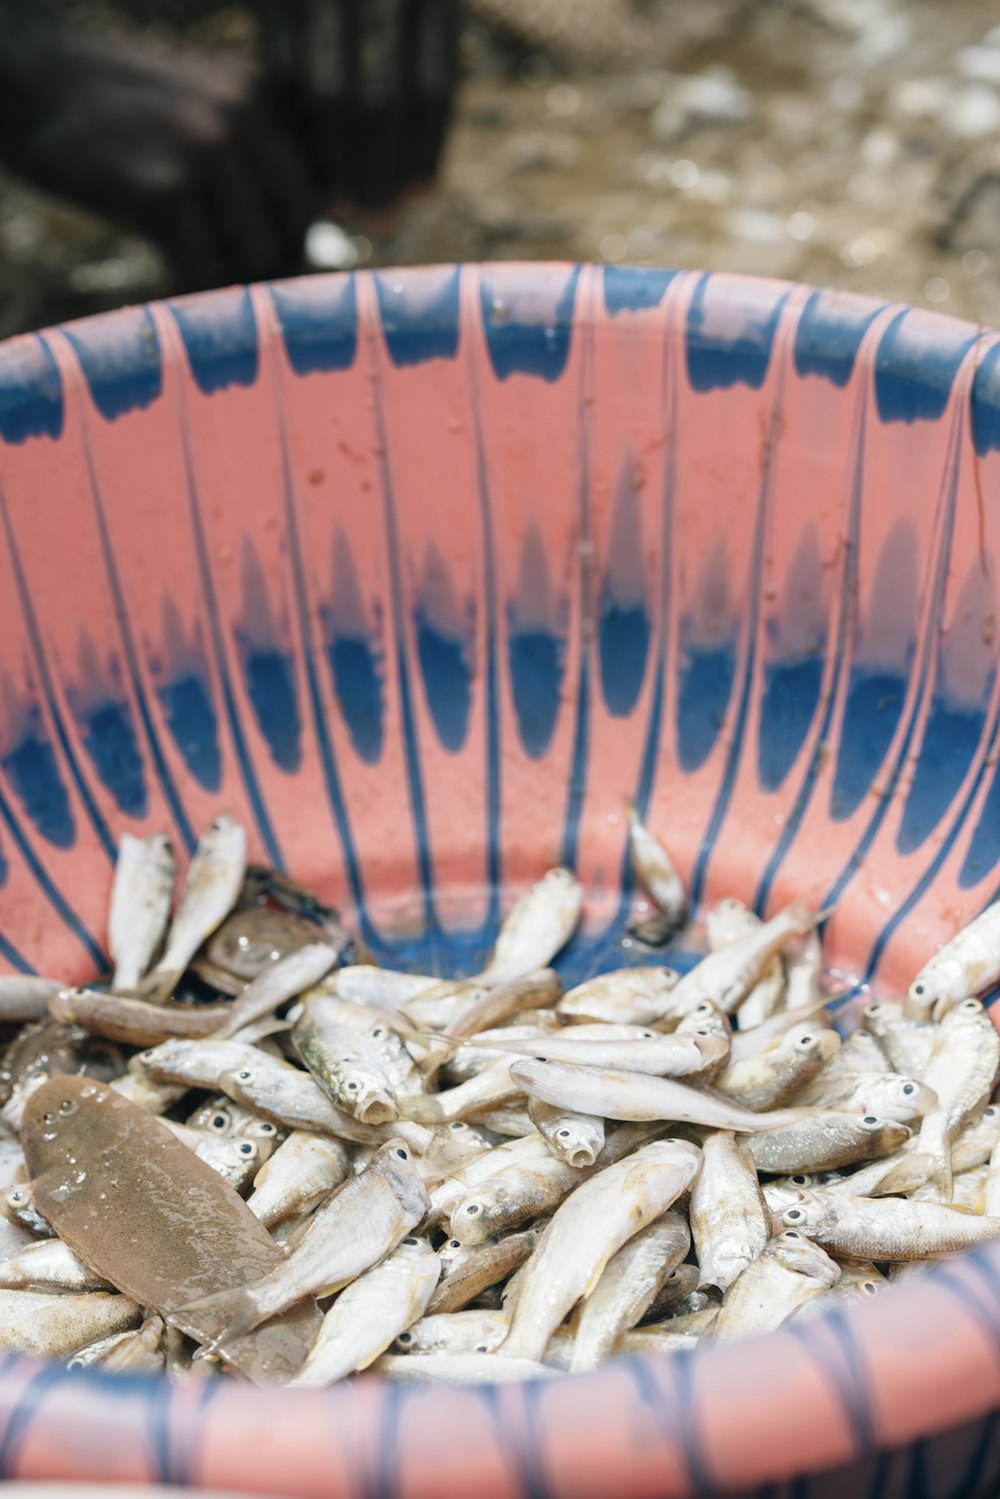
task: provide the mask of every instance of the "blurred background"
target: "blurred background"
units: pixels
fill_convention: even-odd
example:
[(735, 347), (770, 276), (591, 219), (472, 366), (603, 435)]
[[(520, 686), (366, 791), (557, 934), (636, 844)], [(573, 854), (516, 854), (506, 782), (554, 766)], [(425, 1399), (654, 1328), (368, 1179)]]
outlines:
[(554, 258), (729, 269), (811, 281), (918, 303), (988, 324), (1000, 322), (1000, 15), (978, 0), (504, 0), (159, 0), (0, 0), (0, 336), (152, 296), (240, 279), (324, 269), (484, 258)]

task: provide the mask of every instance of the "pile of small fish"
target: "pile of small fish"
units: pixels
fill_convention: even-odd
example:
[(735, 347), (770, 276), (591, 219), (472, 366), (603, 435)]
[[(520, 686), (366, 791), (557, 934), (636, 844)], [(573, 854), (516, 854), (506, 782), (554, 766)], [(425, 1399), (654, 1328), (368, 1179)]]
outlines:
[(368, 1368), (395, 1379), (501, 1381), (591, 1369), (618, 1352), (670, 1350), (758, 1333), (882, 1289), (925, 1263), (1000, 1236), (1000, 1108), (990, 1101), (1000, 1065), (1000, 1036), (975, 995), (1000, 979), (1000, 904), (989, 907), (924, 965), (903, 1002), (869, 1003), (844, 1038), (830, 1024), (816, 912), (797, 902), (765, 922), (732, 898), (704, 915), (708, 954), (681, 976), (654, 956), (687, 922), (686, 892), (665, 849), (633, 813), (628, 837), (633, 870), (653, 909), (634, 925), (629, 955), (647, 959), (565, 990), (551, 963), (578, 925), (584, 892), (572, 873), (555, 868), (513, 904), (483, 971), (460, 981), (379, 968), (328, 906), (280, 874), (247, 864), (245, 830), (223, 813), (200, 839), (171, 921), (175, 870), (167, 838), (122, 838), (108, 922), (113, 974), (89, 989), (24, 975), (0, 980), (0, 1347), (109, 1371), (162, 1372), (177, 1380), (238, 1373), (255, 1382), (319, 1387)]

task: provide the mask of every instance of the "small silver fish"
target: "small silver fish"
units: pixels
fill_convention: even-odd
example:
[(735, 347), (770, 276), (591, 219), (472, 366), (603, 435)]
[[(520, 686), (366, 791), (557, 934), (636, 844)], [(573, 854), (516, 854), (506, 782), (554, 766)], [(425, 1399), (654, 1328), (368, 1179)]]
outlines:
[(662, 941), (667, 941), (671, 935), (683, 926), (687, 912), (687, 897), (683, 882), (666, 850), (656, 837), (644, 825), (633, 806), (629, 812), (628, 851), (633, 872), (665, 920)]
[(426, 1314), (396, 1338), (394, 1347), (400, 1351), (413, 1354), (434, 1353), (490, 1353), (495, 1351), (506, 1336), (509, 1329), (508, 1319), (503, 1313), (484, 1309), (470, 1309), (450, 1313)]
[(247, 860), (245, 831), (233, 817), (223, 813), (218, 816), (199, 840), (189, 868), (180, 902), (171, 925), (163, 955), (139, 986), (139, 996), (153, 1003), (163, 1003), (173, 992), (179, 979), (202, 943), (214, 931), (233, 908), (243, 887)]
[(557, 1210), (540, 1243), (521, 1273), (521, 1286), (512, 1312), (510, 1333), (501, 1348), (507, 1356), (540, 1360), (551, 1334), (577, 1302), (593, 1293), (612, 1255), (645, 1226), (662, 1214), (693, 1181), (700, 1165), (700, 1150), (685, 1141), (664, 1139), (643, 1146), (626, 1158), (605, 1168), (580, 1186)]
[(530, 1099), (528, 1109), (529, 1117), (541, 1134), (556, 1158), (575, 1168), (593, 1166), (605, 1143), (605, 1121), (597, 1116), (577, 1114), (558, 1109), (538, 1099)]
[(149, 968), (162, 941), (169, 917), (175, 876), (175, 864), (171, 842), (161, 833), (142, 840), (124, 832), (120, 840), (112, 888), (108, 930), (108, 949), (114, 964), (112, 991), (124, 994), (135, 989)]
[(1000, 901), (994, 901), (937, 951), (918, 972), (911, 985), (904, 1003), (904, 1012), (908, 1018), (918, 1021), (939, 1020), (955, 1005), (988, 989), (1000, 979)]
[(575, 1372), (596, 1368), (613, 1350), (621, 1334), (634, 1328), (652, 1304), (669, 1274), (682, 1261), (690, 1246), (691, 1234), (683, 1217), (668, 1211), (626, 1242), (609, 1260), (596, 1286), (582, 1305), (578, 1319), (570, 1367)]
[(716, 1286), (723, 1293), (763, 1250), (770, 1236), (770, 1220), (751, 1158), (732, 1133), (719, 1131), (707, 1135), (702, 1144), (702, 1168), (692, 1189), (690, 1205), (690, 1223), (700, 1269), (699, 1286)]
[(713, 1338), (724, 1339), (749, 1336), (773, 1331), (811, 1297), (835, 1284), (841, 1270), (833, 1259), (790, 1223), (788, 1230), (771, 1239), (762, 1252), (741, 1274), (725, 1295), (720, 1312), (712, 1327)]
[(502, 923), (492, 955), (481, 976), (490, 983), (510, 981), (546, 967), (569, 939), (576, 927), (582, 907), (583, 893), (581, 884), (571, 872), (562, 867), (551, 870), (535, 885), (518, 899)]
[(1000, 1217), (979, 1217), (935, 1202), (920, 1202), (888, 1197), (875, 1199), (809, 1194), (783, 1212), (782, 1223), (824, 1246), (833, 1255), (877, 1261), (921, 1260), (960, 1252), (1000, 1237)]
[(367, 1270), (342, 1291), (327, 1314), (304, 1365), (289, 1383), (297, 1387), (321, 1387), (367, 1367), (404, 1331), (421, 1318), (438, 1279), (441, 1264), (426, 1239), (407, 1237), (380, 1263)]

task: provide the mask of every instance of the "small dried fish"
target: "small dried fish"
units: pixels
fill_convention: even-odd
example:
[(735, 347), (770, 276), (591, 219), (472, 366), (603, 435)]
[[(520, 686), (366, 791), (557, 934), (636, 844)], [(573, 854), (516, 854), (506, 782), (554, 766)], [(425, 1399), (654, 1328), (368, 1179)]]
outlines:
[(1000, 979), (1000, 902), (994, 901), (939, 949), (918, 972), (909, 989), (904, 1005), (904, 1013), (916, 1021), (939, 1020), (955, 1005), (988, 989)]
[(462, 1309), (489, 1287), (507, 1278), (528, 1259), (539, 1239), (539, 1233), (533, 1229), (520, 1233), (514, 1233), (490, 1242), (474, 1246), (461, 1246), (467, 1250), (460, 1262), (448, 1269), (444, 1277), (434, 1290), (427, 1307), (428, 1313), (448, 1313)]
[(691, 1192), (690, 1211), (691, 1231), (700, 1268), (699, 1286), (715, 1286), (723, 1293), (763, 1250), (770, 1236), (770, 1215), (761, 1193), (756, 1170), (745, 1146), (741, 1145), (733, 1134), (721, 1131), (707, 1135), (702, 1144), (702, 1168)]
[(636, 809), (632, 807), (629, 812), (628, 852), (634, 874), (651, 898), (663, 918), (663, 934), (660, 940), (664, 942), (683, 925), (687, 912), (687, 897), (683, 883), (667, 851), (659, 841), (643, 824)]
[(559, 1109), (538, 1099), (531, 1098), (528, 1107), (529, 1118), (545, 1139), (552, 1153), (557, 1159), (574, 1168), (593, 1166), (605, 1143), (605, 1121), (597, 1116), (573, 1113)]
[(289, 1384), (300, 1387), (322, 1387), (368, 1366), (389, 1347), (397, 1336), (422, 1316), (440, 1273), (439, 1259), (426, 1240), (408, 1236), (385, 1259), (353, 1280), (341, 1293), (327, 1313), (304, 1366)]
[(919, 1260), (955, 1253), (1000, 1238), (1000, 1217), (979, 1217), (938, 1203), (913, 1201), (897, 1198), (874, 1199), (807, 1194), (782, 1214), (782, 1222), (840, 1257), (882, 1261)]
[(39, 1293), (23, 1290), (0, 1290), (0, 1351), (49, 1358), (66, 1358), (100, 1339), (138, 1326), (142, 1319), (140, 1308), (125, 1296), (103, 1292), (81, 1294)]
[(762, 1252), (742, 1273), (724, 1296), (722, 1306), (712, 1328), (713, 1338), (728, 1339), (773, 1331), (812, 1296), (834, 1285), (840, 1276), (840, 1267), (822, 1249), (790, 1224), (788, 1230), (771, 1239)]
[(503, 1314), (485, 1309), (472, 1309), (442, 1314), (428, 1313), (398, 1335), (394, 1345), (398, 1350), (415, 1354), (428, 1353), (490, 1353), (495, 1351), (506, 1336), (509, 1328), (508, 1318)]
[(163, 955), (139, 986), (140, 997), (162, 1004), (172, 995), (177, 983), (203, 941), (212, 934), (232, 909), (240, 895), (246, 871), (246, 834), (241, 825), (227, 813), (218, 816), (200, 839), (191, 862), (179, 905), (171, 925)]
[(329, 1195), (332, 1190), (346, 1180), (350, 1173), (350, 1161), (347, 1149), (340, 1141), (297, 1129), (292, 1132), (257, 1173), (253, 1191), (247, 1200), (247, 1206), (268, 1229), (298, 1214), (309, 1212)]
[(582, 907), (583, 893), (581, 884), (571, 872), (562, 867), (549, 871), (537, 884), (517, 899), (502, 923), (492, 955), (480, 977), (495, 984), (518, 979), (546, 967), (569, 939), (576, 927)]
[(646, 1025), (666, 1020), (678, 1021), (696, 1006), (690, 1003), (676, 1004), (673, 997), (680, 976), (672, 969), (665, 967), (637, 967), (599, 975), (566, 992), (555, 1007), (561, 1015), (619, 1024)]
[(175, 864), (171, 843), (165, 835), (158, 834), (142, 840), (124, 832), (120, 840), (112, 887), (108, 931), (108, 949), (114, 964), (112, 990), (119, 994), (135, 989), (151, 964), (162, 942), (169, 918), (175, 875)]
[(673, 1212), (666, 1212), (629, 1240), (611, 1257), (596, 1286), (582, 1306), (578, 1318), (570, 1367), (575, 1372), (596, 1368), (613, 1350), (621, 1334), (634, 1328), (652, 1304), (668, 1276), (685, 1257), (691, 1242), (691, 1233), (683, 1217)]
[(510, 1332), (502, 1347), (505, 1356), (540, 1360), (550, 1336), (574, 1305), (594, 1291), (611, 1257), (626, 1242), (668, 1208), (691, 1183), (700, 1166), (700, 1150), (683, 1140), (665, 1140), (643, 1145), (631, 1155), (597, 1173), (579, 1187), (556, 1212), (539, 1245), (522, 1272), (522, 1283), (512, 1312)]

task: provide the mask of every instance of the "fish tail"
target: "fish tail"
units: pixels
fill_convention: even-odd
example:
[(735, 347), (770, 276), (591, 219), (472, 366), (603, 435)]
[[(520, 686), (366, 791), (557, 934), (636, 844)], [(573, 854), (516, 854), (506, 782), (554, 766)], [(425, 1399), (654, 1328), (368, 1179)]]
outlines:
[(267, 1318), (267, 1311), (259, 1306), (257, 1300), (245, 1286), (201, 1297), (179, 1309), (171, 1318), (181, 1330), (202, 1343), (209, 1354), (220, 1354), (226, 1345), (247, 1334)]
[(952, 1194), (952, 1170), (950, 1154), (947, 1150), (937, 1151), (926, 1151), (911, 1152), (887, 1172), (872, 1189), (872, 1196), (884, 1196), (911, 1192), (924, 1185), (930, 1183), (940, 1192), (942, 1201), (950, 1202)]

